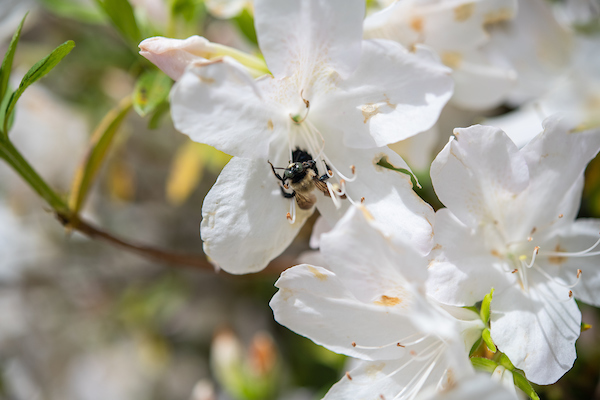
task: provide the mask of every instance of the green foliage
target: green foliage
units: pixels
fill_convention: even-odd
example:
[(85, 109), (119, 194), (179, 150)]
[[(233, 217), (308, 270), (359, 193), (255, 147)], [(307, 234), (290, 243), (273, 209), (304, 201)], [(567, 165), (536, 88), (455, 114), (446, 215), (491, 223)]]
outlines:
[(533, 400), (540, 400), (540, 399), (528, 380), (518, 371), (513, 371), (513, 378), (514, 384)]
[(478, 370), (490, 373), (490, 374), (495, 370), (498, 365), (495, 361), (485, 358), (477, 357), (473, 357), (470, 359), (474, 368)]
[(49, 72), (74, 48), (75, 44), (73, 41), (67, 41), (55, 49), (47, 56), (35, 64), (25, 75), (16, 91), (12, 95), (6, 108), (4, 121), (3, 122), (3, 128), (4, 132), (7, 132), (8, 122), (19, 98), (29, 86), (44, 76)]
[(25, 19), (28, 15), (26, 14), (19, 25), (17, 30), (13, 36), (0, 68), (0, 103), (2, 107), (0, 109), (0, 122), (3, 127), (2, 133), (6, 136), (8, 135), (8, 129), (5, 128), (9, 125), (4, 123), (6, 109), (9, 101), (8, 91), (9, 80), (12, 68), (13, 59)]
[(143, 117), (155, 111), (160, 104), (166, 101), (173, 81), (165, 74), (158, 70), (151, 70), (143, 73), (136, 83), (133, 95), (133, 107), (138, 114)]
[(83, 2), (76, 0), (39, 0), (43, 6), (56, 15), (61, 17), (68, 18), (91, 24), (102, 24), (106, 19), (104, 14), (100, 12), (97, 8)]
[(417, 180), (415, 176), (411, 171), (404, 168), (400, 168), (396, 167), (390, 163), (386, 155), (378, 161), (377, 165), (409, 176), (411, 180), (414, 189), (416, 187), (420, 189), (421, 189), (421, 187)]
[(86, 157), (82, 164), (76, 172), (72, 185), (69, 200), (69, 206), (75, 214), (79, 212), (87, 196), (97, 174), (106, 156), (114, 138), (124, 120), (131, 108), (132, 104), (131, 100), (128, 96), (114, 109), (107, 114), (96, 129), (92, 137), (90, 148)]
[(234, 18), (235, 23), (243, 35), (252, 43), (258, 46), (258, 42), (256, 32), (254, 26), (254, 19), (252, 14), (245, 8), (244, 8), (241, 13)]
[(494, 288), (492, 288), (489, 294), (485, 295), (481, 305), (480, 314), (481, 318), (486, 325), (489, 322), (490, 314), (490, 307), (494, 291)]
[(482, 338), (488, 348), (492, 353), (496, 353), (497, 350), (495, 345), (491, 337), (490, 332), (488, 328), (485, 328), (482, 333)]
[(142, 39), (142, 35), (135, 18), (134, 12), (132, 7), (128, 0), (96, 0), (99, 5), (111, 20), (113, 24), (127, 42), (136, 48)]

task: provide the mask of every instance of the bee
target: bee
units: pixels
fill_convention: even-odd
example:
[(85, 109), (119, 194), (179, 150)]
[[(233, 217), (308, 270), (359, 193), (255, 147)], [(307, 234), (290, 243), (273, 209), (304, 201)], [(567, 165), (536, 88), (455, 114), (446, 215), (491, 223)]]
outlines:
[[(282, 182), (280, 186), (283, 198), (295, 198), (296, 202), (300, 209), (306, 210), (312, 208), (316, 202), (316, 197), (313, 192), (316, 188), (328, 197), (330, 194), (325, 181), (330, 178), (328, 174), (319, 176), (318, 170), (316, 166), (316, 162), (309, 153), (297, 147), (292, 154), (293, 161), (285, 168), (274, 167), (269, 161), (274, 174), (278, 180)], [(283, 169), (283, 176), (279, 175), (275, 169)], [(288, 193), (285, 189), (291, 188), (293, 193)]]

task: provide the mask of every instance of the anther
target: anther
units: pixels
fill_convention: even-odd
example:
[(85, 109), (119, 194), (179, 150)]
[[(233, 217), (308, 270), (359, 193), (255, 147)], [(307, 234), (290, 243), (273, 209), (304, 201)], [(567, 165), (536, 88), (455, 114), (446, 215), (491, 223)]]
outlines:
[(287, 219), (291, 221), (292, 219), (291, 213), (289, 212), (287, 212), (286, 217)]
[(569, 298), (572, 298), (573, 297), (573, 293), (570, 289), (569, 294)]
[(330, 177), (333, 176), (333, 172), (329, 169), (328, 168), (327, 172)]
[(559, 214), (558, 218), (560, 219), (561, 217), (562, 219), (564, 215), (563, 214)]
[(346, 371), (345, 374), (348, 379), (348, 380), (352, 380), (352, 378), (349, 373), (349, 372)]
[(284, 189), (289, 190), (289, 186), (286, 184), (283, 185)]
[(579, 279), (582, 273), (582, 271), (583, 270), (579, 269), (577, 271), (577, 278)]
[(537, 230), (537, 228), (535, 227), (533, 227), (530, 233), (530, 236), (533, 236)]
[(397, 347), (400, 347), (405, 348), (405, 346), (400, 343), (397, 343)]
[(356, 166), (352, 165), (350, 167), (352, 174), (355, 174), (355, 167)]
[(365, 199), (365, 197), (361, 197), (360, 202), (363, 203), (364, 203)]
[(351, 344), (354, 348), (355, 347), (357, 346), (356, 342), (353, 341)]
[(533, 237), (529, 236), (527, 239), (528, 242), (531, 242), (533, 239)]
[(513, 274), (518, 272), (518, 269), (515, 268), (511, 273), (513, 273)]

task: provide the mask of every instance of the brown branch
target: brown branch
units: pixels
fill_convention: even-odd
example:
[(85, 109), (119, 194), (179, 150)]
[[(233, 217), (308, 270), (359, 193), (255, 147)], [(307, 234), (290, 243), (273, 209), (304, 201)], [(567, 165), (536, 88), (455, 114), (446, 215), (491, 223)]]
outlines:
[[(175, 266), (187, 267), (191, 267), (208, 271), (218, 272), (214, 266), (209, 262), (204, 254), (186, 254), (176, 253), (159, 249), (149, 246), (126, 241), (98, 228), (87, 222), (79, 218), (59, 213), (55, 215), (62, 225), (69, 229), (76, 230), (92, 239), (97, 239), (108, 243), (120, 248), (137, 254), (146, 258), (162, 261)], [(294, 265), (294, 257), (282, 256), (271, 262), (267, 268), (263, 271), (267, 274), (279, 274), (285, 269)]]

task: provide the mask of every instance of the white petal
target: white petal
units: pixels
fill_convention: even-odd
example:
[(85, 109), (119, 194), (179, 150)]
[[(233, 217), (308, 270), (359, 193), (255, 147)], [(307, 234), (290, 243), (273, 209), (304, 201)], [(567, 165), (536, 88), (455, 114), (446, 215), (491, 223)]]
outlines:
[(432, 363), (431, 360), (424, 361), (412, 360), (409, 355), (401, 359), (375, 362), (362, 362), (345, 376), (329, 390), (323, 400), (376, 399), (387, 399), (402, 400), (411, 399), (424, 388), (435, 388), (438, 384), (451, 386), (454, 382), (452, 374), (446, 371), (448, 367), (447, 360), (442, 359)]
[(139, 44), (140, 54), (145, 57), (173, 79), (178, 80), (183, 74), (187, 66), (198, 61), (205, 61), (214, 50), (211, 42), (204, 38), (199, 36), (192, 36), (184, 40), (174, 39), (159, 37), (154, 37), (146, 39)]
[[(367, 360), (394, 359), (408, 353), (409, 349), (396, 345), (403, 339), (414, 341), (424, 336), (411, 322), (408, 313), (422, 310), (414, 301), (410, 304), (418, 309), (403, 310), (402, 302), (388, 306), (371, 302), (366, 303), (357, 299), (346, 288), (343, 282), (332, 272), (323, 268), (304, 264), (285, 270), (275, 285), (280, 289), (270, 302), (276, 321), (294, 331), (335, 352)], [(415, 345), (422, 347), (423, 343)]]
[(527, 164), (515, 145), (500, 129), (476, 125), (469, 128), (455, 129), (455, 140), (451, 140), (432, 163), (431, 176), (435, 191), (442, 203), (452, 211), (462, 222), (471, 227), (476, 227), (482, 224), (495, 224), (503, 222), (504, 206), (527, 187), (529, 180)]
[(204, 242), (204, 252), (223, 269), (229, 273), (240, 274), (260, 271), (273, 259), (286, 249), (312, 212), (296, 209), (296, 219), (293, 225), (285, 218), (293, 199), (286, 199), (282, 197), (278, 184), (267, 162), (262, 160), (251, 160), (234, 157), (222, 171), (217, 181), (204, 200), (202, 211), (201, 235)]
[[(208, 144), (226, 153), (239, 157), (267, 159), (269, 145), (272, 141), (282, 137), (287, 137), (287, 129), (288, 121), (283, 118), (284, 114), (266, 102), (259, 87), (241, 65), (228, 57), (198, 65), (192, 65), (173, 87), (171, 94), (171, 110), (175, 127), (195, 141)], [(281, 119), (274, 118), (281, 114)]]
[(362, 22), (365, 11), (364, 0), (318, 0), (296, 1), (263, 0), (255, 2), (255, 23), (259, 44), (268, 66), (273, 75), (278, 78), (292, 75), (297, 68), (309, 69), (322, 68), (322, 63), (326, 63), (343, 76), (346, 76), (354, 70), (360, 56), (362, 33)]
[(313, 226), (313, 229), (310, 237), (309, 246), (313, 249), (318, 249), (320, 246), (321, 235), (330, 231), (331, 227), (326, 220), (326, 219), (321, 216), (320, 215)]
[(429, 275), (426, 283), (427, 293), (442, 303), (458, 306), (472, 306), (490, 292), (492, 286), (499, 293), (516, 282), (515, 276), (504, 271), (503, 268), (509, 268), (506, 261), (486, 248), (481, 232), (470, 229), (459, 221), (448, 209), (440, 209), (436, 214), (436, 245), (431, 255), (432, 260), (429, 264)]
[[(540, 228), (556, 222), (560, 213), (566, 216), (568, 211), (576, 209), (579, 202), (579, 197), (572, 194), (571, 189), (577, 185), (589, 161), (597, 154), (600, 147), (600, 129), (580, 132), (572, 132), (565, 120), (555, 116), (544, 120), (544, 131), (523, 148), (521, 152), (528, 166), (530, 178), (530, 185), (527, 191), (516, 199), (515, 207), (520, 210), (520, 214), (515, 214), (512, 223), (517, 221), (526, 230), (535, 227)], [(562, 200), (569, 198), (575, 204), (567, 204)]]
[(572, 367), (576, 357), (575, 342), (580, 333), (581, 314), (574, 299), (569, 299), (567, 289), (547, 280), (534, 270), (529, 270), (528, 279), (532, 284), (527, 295), (521, 288), (513, 287), (500, 294), (495, 293), (491, 306), (491, 336), (498, 348), (507, 355), (516, 367), (523, 370), (530, 381), (539, 384), (551, 384), (555, 382)]
[(506, 400), (511, 399), (518, 400), (519, 398), (514, 391), (514, 383), (511, 382), (512, 390), (499, 383), (492, 380), (488, 374), (484, 373), (478, 373), (458, 381), (457, 385), (448, 390), (441, 392), (431, 392), (418, 397), (417, 400)]
[[(373, 216), (375, 225), (392, 241), (404, 243), (414, 247), (415, 251), (424, 255), (428, 253), (433, 245), (433, 227), (434, 213), (430, 206), (426, 203), (414, 192), (409, 175), (382, 167), (376, 164), (384, 157), (394, 167), (410, 171), (405, 162), (396, 154), (388, 148), (378, 148), (366, 150), (350, 149), (340, 144), (339, 146), (327, 147), (326, 151), (332, 162), (345, 173), (350, 174), (349, 164), (355, 165), (356, 181), (345, 184), (348, 195), (358, 204), (364, 196), (363, 204)], [(336, 210), (330, 198), (322, 196), (317, 196), (317, 206), (321, 214), (332, 225), (344, 215), (345, 207), (340, 210)], [(344, 206), (349, 205), (349, 200), (342, 200)]]
[(363, 42), (363, 51), (359, 67), (351, 77), (338, 83), (338, 88), (328, 93), (323, 99), (315, 100), (315, 112), (323, 115), (322, 119), (344, 131), (344, 143), (348, 146), (362, 148), (384, 146), (407, 138), (428, 129), (436, 122), (443, 107), (451, 96), (453, 85), (449, 70), (438, 62), (432, 61), (431, 56), (426, 49), (420, 48), (416, 54), (411, 53), (398, 44), (391, 41), (381, 40), (372, 40)]

